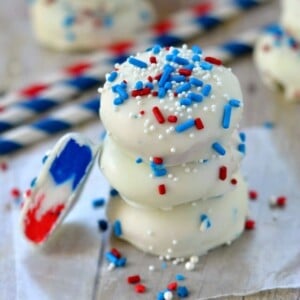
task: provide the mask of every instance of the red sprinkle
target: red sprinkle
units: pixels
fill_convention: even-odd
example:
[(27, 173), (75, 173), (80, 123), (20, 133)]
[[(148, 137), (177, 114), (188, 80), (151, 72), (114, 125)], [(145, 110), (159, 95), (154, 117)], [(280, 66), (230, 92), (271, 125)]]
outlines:
[(204, 125), (201, 119), (200, 118), (196, 118), (194, 121), (195, 123), (195, 127), (199, 130), (203, 129), (204, 127)]
[(135, 284), (140, 282), (141, 280), (140, 276), (138, 275), (133, 275), (128, 277), (127, 278), (127, 282), (130, 284)]
[(176, 290), (178, 285), (177, 282), (172, 282), (167, 285), (167, 289), (171, 291), (175, 291)]
[(32, 192), (31, 189), (27, 189), (29, 190), (26, 190), (25, 195), (27, 198), (31, 196)]
[(154, 157), (153, 160), (154, 163), (157, 164), (163, 164), (163, 158), (158, 157)]
[(212, 64), (220, 66), (218, 65), (222, 65), (222, 61), (221, 60), (214, 57), (206, 56), (204, 60)]
[(256, 200), (258, 196), (258, 193), (254, 190), (250, 190), (248, 193), (249, 198), (252, 200)]
[(227, 170), (226, 166), (221, 166), (219, 169), (219, 179), (222, 180), (226, 180), (227, 176)]
[(155, 97), (158, 96), (158, 92), (156, 91), (154, 91), (150, 94), (153, 94), (151, 95)]
[(251, 219), (247, 219), (245, 222), (245, 229), (248, 230), (253, 230), (255, 227), (255, 221)]
[(139, 96), (143, 96), (147, 95), (151, 93), (151, 89), (147, 87), (139, 90), (132, 90), (131, 95), (134, 97)]
[(277, 198), (276, 201), (276, 205), (280, 207), (284, 207), (286, 204), (286, 200), (287, 200), (285, 196), (281, 196)]
[(118, 249), (114, 248), (112, 248), (110, 252), (117, 258), (121, 258), (122, 256), (122, 255)]
[(231, 180), (231, 184), (234, 185), (238, 184), (237, 183), (237, 179), (236, 178), (232, 178)]
[(11, 195), (15, 198), (19, 198), (21, 194), (20, 190), (17, 188), (12, 188), (11, 191)]
[(143, 111), (142, 109), (140, 112), (141, 115), (144, 115), (145, 113), (144, 109)]
[(138, 293), (144, 293), (146, 290), (146, 286), (145, 286), (142, 284), (138, 284), (136, 285), (135, 286), (135, 291)]
[(192, 74), (192, 70), (182, 68), (181, 67), (178, 71), (180, 75), (186, 76), (190, 76)]
[(152, 76), (148, 76), (148, 78), (147, 78), (149, 82), (153, 82), (153, 77)]
[(162, 195), (166, 194), (166, 186), (163, 184), (162, 184), (158, 186), (158, 191), (160, 195)]
[(173, 115), (169, 115), (171, 116), (168, 116), (167, 121), (168, 119), (168, 122), (172, 123), (176, 123), (178, 119), (177, 116)]
[(157, 60), (155, 56), (151, 56), (149, 60), (150, 60), (150, 63), (152, 63), (156, 64), (157, 62)]
[(155, 76), (154, 79), (157, 79), (155, 80), (159, 81), (162, 75), (163, 74), (159, 74)]
[(270, 46), (267, 44), (263, 45), (263, 48), (262, 48), (264, 52), (266, 52), (270, 51)]
[(163, 124), (165, 121), (165, 119), (159, 108), (160, 107), (154, 106), (156, 107), (153, 107), (152, 111), (154, 115), (158, 122), (158, 123)]

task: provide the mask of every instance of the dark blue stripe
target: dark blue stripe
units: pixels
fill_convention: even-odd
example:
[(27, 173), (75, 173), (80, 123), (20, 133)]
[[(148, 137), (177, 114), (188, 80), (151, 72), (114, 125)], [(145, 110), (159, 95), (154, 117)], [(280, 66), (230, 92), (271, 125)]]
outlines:
[(283, 29), (280, 25), (276, 24), (270, 24), (266, 26), (262, 29), (266, 32), (274, 34), (280, 36), (284, 34), (284, 30)]
[(205, 15), (195, 18), (194, 22), (195, 21), (196, 22), (198, 26), (202, 27), (206, 30), (208, 30), (217, 26), (221, 24), (222, 22), (219, 18), (211, 16)]
[(33, 110), (31, 111), (38, 112), (43, 112), (48, 110), (58, 105), (57, 104), (54, 99), (53, 100), (49, 98), (35, 97), (27, 100), (18, 104), (17, 106), (20, 106), (26, 109)]
[(230, 42), (223, 44), (220, 48), (226, 51), (235, 56), (238, 56), (252, 53), (253, 49), (253, 47), (249, 45), (246, 45), (237, 41), (230, 41)]
[(77, 76), (79, 77), (72, 78), (65, 81), (63, 82), (66, 84), (76, 88), (81, 91), (84, 91), (93, 87), (100, 85), (102, 82), (102, 80), (91, 77), (85, 76)]
[(12, 152), (16, 151), (22, 148), (22, 145), (18, 143), (13, 142), (9, 140), (3, 139), (0, 138), (0, 155), (4, 155), (9, 154)]
[(34, 128), (50, 134), (53, 134), (67, 129), (71, 128), (71, 125), (69, 123), (53, 119), (49, 118), (44, 120), (38, 121), (32, 124), (31, 126)]
[(181, 39), (175, 36), (171, 35), (169, 35), (165, 34), (157, 37), (153, 39), (152, 43), (160, 45), (161, 47), (165, 47), (170, 46), (180, 45), (184, 43), (184, 40)]
[(86, 103), (81, 104), (82, 107), (92, 111), (93, 112), (97, 114), (99, 113), (100, 105), (100, 98), (99, 96), (94, 98), (89, 101), (85, 102)]
[(117, 63), (120, 64), (126, 61), (129, 56), (130, 55), (127, 55), (123, 54), (125, 55), (120, 55), (111, 59), (110, 59), (107, 61), (113, 65)]
[(0, 133), (4, 132), (12, 128), (14, 126), (11, 124), (6, 122), (0, 121)]
[(241, 9), (245, 9), (246, 10), (250, 8), (254, 7), (261, 3), (260, 1), (254, 0), (233, 0), (234, 4), (241, 8)]

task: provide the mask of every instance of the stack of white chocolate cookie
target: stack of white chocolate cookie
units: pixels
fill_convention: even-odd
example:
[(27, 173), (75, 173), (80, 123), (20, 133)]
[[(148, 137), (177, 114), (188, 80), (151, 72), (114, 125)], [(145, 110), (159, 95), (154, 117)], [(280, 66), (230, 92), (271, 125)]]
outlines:
[(263, 81), (272, 89), (280, 88), (283, 92), (284, 96), (287, 101), (300, 101), (300, 80), (299, 82), (300, 70), (300, 1), (296, 0), (285, 0), (280, 2), (282, 6), (281, 25), (272, 26), (261, 36), (257, 43), (254, 57), (258, 68), (262, 76)]
[(247, 189), (243, 178), (240, 173), (240, 164), (245, 152), (245, 135), (238, 132), (243, 106), (243, 101), (239, 82), (231, 70), (223, 66), (221, 61), (213, 57), (205, 56), (199, 46), (176, 48), (155, 46), (145, 52), (130, 57), (123, 64), (115, 66), (115, 70), (107, 75), (104, 87), (100, 89), (101, 95), (100, 115), (107, 132), (100, 158), (100, 167), (112, 186), (120, 193), (112, 196), (107, 209), (108, 218), (112, 222), (115, 235), (126, 240), (146, 252), (167, 257), (183, 257), (193, 255), (200, 255), (217, 246), (228, 243), (235, 239), (243, 232), (247, 209)]
[(107, 45), (117, 41), (132, 38), (138, 30), (150, 25), (155, 19), (153, 9), (147, 0), (33, 0), (29, 2), (33, 26), (37, 40), (42, 44), (54, 49), (70, 51), (79, 50), (93, 50)]

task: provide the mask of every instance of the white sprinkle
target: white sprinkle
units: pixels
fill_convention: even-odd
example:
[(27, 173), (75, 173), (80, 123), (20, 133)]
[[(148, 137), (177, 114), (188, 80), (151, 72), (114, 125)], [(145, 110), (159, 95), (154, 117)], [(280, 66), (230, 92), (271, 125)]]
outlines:
[(172, 244), (175, 245), (179, 242), (178, 241), (174, 239), (173, 241), (172, 239)]
[(165, 137), (161, 134), (159, 134), (158, 137), (159, 140), (161, 140)]
[(168, 249), (167, 250), (168, 253), (172, 253), (174, 251), (170, 248)]
[(152, 251), (153, 250), (153, 246), (151, 244), (148, 248), (149, 251)]
[(171, 153), (175, 153), (176, 152), (176, 148), (175, 147), (171, 147), (170, 150)]
[(190, 262), (194, 264), (198, 263), (199, 261), (199, 257), (197, 256), (191, 256), (190, 258)]
[(273, 195), (271, 195), (269, 199), (269, 202), (270, 206), (276, 206), (276, 197)]
[(148, 269), (150, 270), (148, 271), (152, 271), (151, 272), (155, 270), (155, 267), (153, 265), (149, 265)]
[(169, 300), (173, 299), (173, 293), (171, 291), (167, 291), (163, 293), (165, 294), (163, 295), (165, 300)]
[(153, 236), (153, 231), (149, 229), (147, 231), (147, 235), (152, 236)]
[(115, 264), (113, 263), (109, 263), (108, 267), (107, 268), (108, 271), (113, 271), (111, 270), (115, 269)]
[(185, 267), (186, 270), (190, 271), (194, 270), (195, 266), (192, 262), (188, 261), (190, 262), (186, 262)]

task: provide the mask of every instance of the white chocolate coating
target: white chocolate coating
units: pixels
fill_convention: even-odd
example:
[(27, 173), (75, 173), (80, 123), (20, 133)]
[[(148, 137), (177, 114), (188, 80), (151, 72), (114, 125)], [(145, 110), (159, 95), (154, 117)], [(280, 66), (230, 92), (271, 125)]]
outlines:
[(298, 40), (300, 40), (300, 1), (298, 0), (283, 0), (281, 1), (282, 9), (281, 22), (283, 26), (288, 32)]
[(75, 50), (83, 51), (96, 49), (111, 44), (116, 41), (132, 38), (137, 31), (146, 26), (149, 26), (155, 19), (153, 9), (147, 0), (63, 0), (33, 0), (30, 6), (33, 26), (37, 40), (42, 44), (54, 49), (70, 51)]
[(154, 208), (146, 208), (134, 207), (128, 204), (118, 196), (112, 198), (108, 203), (107, 212), (108, 217), (111, 222), (120, 221), (122, 232), (121, 238), (129, 242), (138, 248), (151, 254), (174, 257), (184, 257), (194, 255), (201, 255), (214, 248), (223, 244), (229, 243), (237, 238), (244, 231), (244, 224), (247, 212), (247, 188), (241, 176), (237, 176), (238, 181), (237, 188), (221, 197), (205, 200), (199, 200), (193, 203), (186, 204), (175, 207), (172, 210), (166, 211)]
[(299, 79), (300, 61), (300, 52), (298, 43), (282, 29), (280, 34), (269, 32), (261, 36), (256, 45), (254, 56), (255, 61), (258, 68), (266, 85), (273, 89), (280, 87), (287, 101), (300, 101), (300, 83)]
[[(144, 63), (146, 67), (141, 69), (130, 62), (131, 57), (124, 63), (116, 66), (117, 77), (111, 81), (107, 80), (101, 92), (101, 106), (100, 113), (101, 119), (112, 139), (121, 146), (125, 148), (135, 157), (139, 156), (148, 161), (153, 157), (163, 157), (165, 166), (181, 164), (199, 159), (210, 159), (215, 153), (211, 145), (216, 142), (225, 143), (237, 126), (241, 118), (243, 104), (242, 95), (239, 83), (235, 75), (227, 68), (205, 62), (204, 56), (184, 47), (180, 48), (159, 49), (159, 53), (156, 53), (156, 48), (143, 53), (137, 54), (134, 58)], [(161, 89), (160, 79), (154, 80), (156, 76), (162, 74), (167, 65), (174, 69), (168, 78), (171, 89), (164, 89), (166, 95), (162, 97), (153, 94)], [(222, 128), (222, 120), (225, 106), (232, 99), (239, 100), (240, 106), (232, 108), (229, 128)], [(200, 117), (205, 128), (198, 130), (195, 126), (181, 133), (176, 132), (176, 126)], [(117, 92), (113, 91), (114, 87), (126, 80), (126, 88), (129, 98), (120, 105), (115, 105), (115, 100), (119, 97)], [(148, 95), (138, 96), (131, 95), (136, 88), (137, 82), (141, 81), (144, 87), (149, 83), (149, 75), (153, 80), (153, 88)], [(180, 70), (188, 68), (193, 67), (191, 74), (180, 82), (170, 79), (180, 74)], [(182, 99), (187, 98), (192, 94), (204, 98), (199, 102), (195, 101), (190, 105), (181, 104)], [(159, 123), (153, 112), (153, 107), (158, 107), (165, 118), (164, 123)], [(167, 60), (170, 56), (183, 58), (189, 65)], [(190, 78), (195, 78), (202, 81), (203, 85), (199, 87), (192, 84)], [(187, 91), (176, 93), (178, 88), (187, 83), (189, 87)], [(203, 96), (204, 86), (211, 86), (211, 90), (207, 96)], [(177, 116), (177, 123), (172, 123), (167, 120), (169, 116)], [(204, 69), (203, 64), (211, 66), (210, 70)], [(155, 64), (149, 61), (155, 56)], [(195, 56), (201, 61), (193, 61)], [(174, 51), (179, 53), (173, 55)]]
[[(127, 153), (125, 149), (115, 143), (111, 138), (107, 137), (104, 143), (102, 153), (99, 161), (101, 170), (111, 184), (120, 194), (123, 199), (136, 206), (146, 206), (156, 208), (167, 209), (180, 204), (207, 198), (219, 196), (233, 189), (234, 185), (231, 184), (231, 180), (239, 168), (243, 154), (237, 150), (240, 140), (236, 132), (233, 137), (228, 140), (228, 145), (226, 145), (226, 155), (222, 156), (218, 156), (206, 162), (199, 160), (193, 162), (167, 167), (167, 175), (157, 177), (153, 175), (150, 165), (145, 162), (137, 163), (136, 158)], [(219, 179), (219, 171), (221, 166), (225, 166), (227, 170), (227, 176), (225, 180)], [(158, 185), (165, 184), (168, 192), (164, 195), (160, 195), (157, 190)]]

